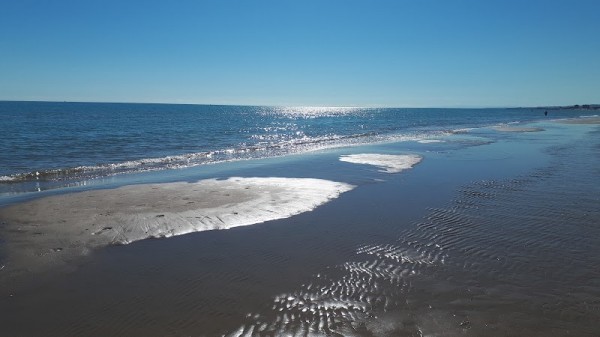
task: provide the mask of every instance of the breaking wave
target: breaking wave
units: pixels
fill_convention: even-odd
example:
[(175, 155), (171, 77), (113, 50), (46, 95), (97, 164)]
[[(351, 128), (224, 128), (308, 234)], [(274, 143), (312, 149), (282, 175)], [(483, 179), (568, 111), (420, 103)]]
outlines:
[(343, 136), (334, 134), (320, 137), (313, 137), (303, 136), (299, 138), (282, 140), (260, 138), (256, 144), (224, 149), (153, 158), (146, 158), (121, 162), (63, 168), (56, 168), (45, 170), (39, 170), (0, 176), (0, 183), (14, 183), (30, 181), (54, 181), (78, 179), (91, 179), (119, 174), (184, 168), (207, 164), (231, 161), (272, 157), (332, 148), (367, 144), (380, 142), (399, 141), (416, 141), (434, 137), (444, 136), (450, 133), (443, 131), (433, 131), (391, 135), (381, 135), (374, 133), (366, 133)]

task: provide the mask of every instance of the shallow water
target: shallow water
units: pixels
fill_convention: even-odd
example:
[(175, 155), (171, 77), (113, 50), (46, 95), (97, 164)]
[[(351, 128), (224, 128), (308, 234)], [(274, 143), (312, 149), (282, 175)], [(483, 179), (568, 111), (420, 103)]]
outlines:
[[(432, 109), (310, 108), (152, 104), (74, 103), (42, 102), (0, 102), (0, 195), (44, 190), (80, 184), (87, 180), (107, 177), (118, 174), (181, 168), (233, 160), (264, 158), (336, 147), (387, 141), (418, 140), (433, 136), (446, 135), (455, 129), (489, 126), (501, 123), (544, 119), (541, 109)], [(583, 110), (553, 110), (553, 118), (577, 117), (592, 112)]]
[[(501, 336), (514, 335), (533, 336), (564, 335), (597, 336), (600, 332), (596, 323), (600, 316), (600, 269), (600, 229), (597, 225), (600, 218), (600, 186), (592, 182), (600, 181), (598, 141), (593, 142), (554, 146), (545, 150), (552, 157), (549, 165), (511, 179), (487, 180), (465, 185), (450, 202), (442, 207), (431, 208), (424, 217), (392, 239), (380, 243), (358, 246), (355, 257), (343, 263), (331, 266), (295, 290), (275, 296), (271, 307), (249, 316), (246, 322), (231, 335), (253, 335), (273, 331), (275, 335), (282, 335), (407, 336)], [(594, 138), (600, 133), (596, 130), (589, 135)]]
[[(40, 275), (0, 299), (1, 325), (10, 336), (224, 336), (341, 336), (595, 336), (600, 334), (596, 323), (600, 317), (600, 208), (600, 129), (596, 127), (545, 125), (546, 132), (521, 134), (483, 133), (438, 143), (398, 143), (337, 150), (284, 159), (251, 162), (234, 172), (253, 176), (311, 177), (347, 182), (358, 187), (309, 213), (248, 227), (198, 233), (162, 240), (148, 240), (99, 250), (59, 274)], [(377, 167), (340, 162), (339, 156), (364, 153), (419, 153), (424, 160), (414, 168), (397, 174), (381, 173)]]

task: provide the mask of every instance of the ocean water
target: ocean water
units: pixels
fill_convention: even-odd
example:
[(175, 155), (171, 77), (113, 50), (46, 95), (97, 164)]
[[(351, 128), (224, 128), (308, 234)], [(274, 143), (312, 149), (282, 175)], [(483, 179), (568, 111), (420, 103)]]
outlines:
[[(143, 104), (31, 102), (0, 102), (0, 193), (33, 191), (65, 186), (73, 182), (118, 174), (187, 167), (225, 161), (270, 157), (336, 147), (390, 141), (415, 140), (449, 134), (459, 129), (537, 120), (545, 118), (542, 109), (428, 109), (279, 107)], [(551, 118), (579, 117), (590, 112), (574, 110), (550, 110)]]
[[(92, 201), (78, 202), (77, 197), (96, 197), (116, 192), (110, 189), (73, 194), (35, 193), (38, 187), (68, 191), (71, 182), (144, 175), (156, 177), (168, 171), (183, 181), (211, 178), (226, 185), (229, 176), (260, 180), (314, 178), (351, 184), (353, 188), (307, 212), (252, 225), (85, 249), (77, 236), (60, 235), (53, 246), (43, 247), (24, 259), (15, 259), (14, 247), (25, 247), (52, 235), (34, 221), (13, 227), (6, 218), (0, 219), (0, 322), (2, 333), (12, 336), (345, 336), (349, 337), (480, 336), (600, 336), (600, 301), (600, 129), (598, 125), (574, 125), (555, 123), (549, 119), (596, 115), (596, 110), (550, 110), (547, 118), (542, 109), (392, 109), (222, 107), (170, 105), (27, 103), (3, 102), (3, 126), (2, 138), (3, 192), (59, 197), (53, 204), (37, 199), (40, 204), (65, 211), (54, 214), (59, 228), (71, 209), (88, 209), (93, 219), (122, 219), (105, 217), (125, 203), (143, 206), (145, 194), (136, 193), (95, 208)], [(422, 159), (413, 167), (397, 173), (389, 167), (363, 164), (371, 160), (382, 162), (399, 154)], [(529, 132), (505, 132), (487, 127), (508, 123), (519, 128), (526, 121)], [(30, 260), (48, 261), (52, 268), (40, 272), (25, 263)], [(89, 238), (123, 226), (100, 222), (101, 226)], [(264, 197), (273, 204), (266, 212), (276, 211), (285, 200)], [(162, 213), (149, 219), (157, 223), (170, 218)], [(24, 215), (35, 208), (20, 203)], [(311, 198), (289, 197), (298, 203)], [(131, 180), (119, 179), (115, 188)], [(74, 118), (82, 113), (97, 117)], [(163, 203), (175, 202), (166, 194)]]

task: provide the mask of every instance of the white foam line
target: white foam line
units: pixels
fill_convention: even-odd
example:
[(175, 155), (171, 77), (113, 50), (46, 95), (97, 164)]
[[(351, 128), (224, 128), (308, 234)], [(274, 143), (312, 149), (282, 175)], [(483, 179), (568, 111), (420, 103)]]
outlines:
[(380, 172), (397, 173), (411, 168), (417, 164), (422, 160), (422, 157), (414, 154), (402, 155), (374, 154), (353, 154), (351, 155), (344, 155), (340, 157), (340, 161), (358, 164), (363, 164), (375, 166), (381, 168)]

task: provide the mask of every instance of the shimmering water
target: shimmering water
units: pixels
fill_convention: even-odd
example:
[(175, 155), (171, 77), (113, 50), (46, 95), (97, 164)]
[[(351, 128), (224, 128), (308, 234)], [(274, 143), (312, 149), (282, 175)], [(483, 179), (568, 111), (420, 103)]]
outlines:
[[(31, 274), (22, 270), (17, 284), (5, 280), (0, 269), (0, 327), (9, 336), (454, 336), (600, 336), (600, 190), (600, 130), (597, 125), (535, 124), (545, 131), (518, 133), (480, 129), (458, 134), (446, 131), (534, 118), (540, 110), (514, 109), (501, 116), (494, 115), (501, 110), (485, 110), (480, 120), (472, 110), (383, 110), (355, 112), (314, 116), (276, 117), (304, 125), (305, 131), (320, 123), (347, 123), (347, 130), (354, 130), (356, 122), (370, 111), (390, 117), (387, 121), (373, 122), (381, 138), (417, 135), (413, 140), (436, 140), (424, 142), (404, 141), (338, 148), (291, 157), (213, 165), (217, 171), (248, 177), (309, 177), (349, 183), (357, 187), (310, 212), (247, 227), (201, 232), (165, 239), (146, 240), (96, 250), (55, 273)], [(416, 167), (392, 174), (379, 167), (339, 160), (346, 158), (372, 158), (373, 154), (393, 155), (408, 154), (423, 157)], [(392, 115), (400, 121), (401, 113), (454, 115), (452, 122), (407, 127), (394, 125)], [(57, 258), (67, 250), (46, 252)], [(564, 115), (580, 115), (586, 112), (562, 111)]]
[[(28, 102), (0, 102), (0, 192), (36, 190), (64, 186), (70, 182), (123, 173), (186, 167), (223, 161), (269, 157), (334, 147), (386, 141), (423, 139), (432, 136), (443, 135), (458, 129), (522, 121), (529, 121), (544, 118), (542, 109), (382, 109), (360, 108), (314, 108), (141, 104)], [(575, 117), (590, 111), (566, 110), (552, 110), (550, 116), (554, 118)], [(57, 179), (66, 183), (57, 184)], [(17, 187), (14, 183), (24, 183)]]

